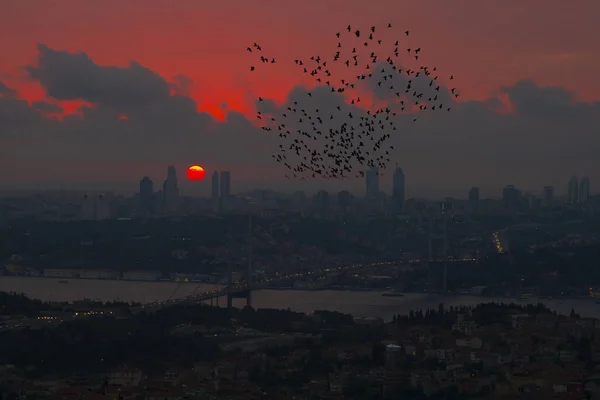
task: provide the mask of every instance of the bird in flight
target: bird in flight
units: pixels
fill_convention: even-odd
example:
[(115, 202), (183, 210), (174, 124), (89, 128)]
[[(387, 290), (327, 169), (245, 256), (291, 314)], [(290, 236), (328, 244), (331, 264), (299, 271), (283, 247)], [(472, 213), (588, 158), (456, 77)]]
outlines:
[[(401, 56), (401, 38), (390, 36), (392, 24), (387, 23), (388, 30), (378, 31), (374, 25), (365, 30), (369, 34), (364, 39), (360, 29), (353, 29), (351, 24), (336, 33), (337, 45), (333, 53), (294, 58), (294, 63), (299, 69), (300, 74), (314, 80), (315, 87), (306, 91), (306, 95), (289, 102), (279, 110), (270, 113), (261, 129), (277, 135), (280, 140), (277, 151), (272, 155), (276, 162), (283, 164), (288, 171), (286, 177), (293, 179), (344, 179), (363, 176), (366, 169), (385, 170), (390, 163), (394, 163), (394, 147), (390, 139), (396, 139), (400, 130), (408, 129), (408, 124), (417, 123), (420, 112), (450, 111), (449, 103), (459, 96), (456, 87), (447, 92), (438, 81), (437, 68), (420, 64), (412, 67)], [(389, 105), (374, 109), (360, 100), (360, 88), (369, 87), (378, 98), (387, 100)], [(411, 47), (405, 52), (412, 54), (412, 58), (418, 62), (422, 47)], [(257, 118), (265, 121), (265, 112), (258, 111)], [(250, 49), (261, 51), (259, 44), (255, 43)], [(402, 36), (407, 37), (410, 33), (407, 29)], [(259, 103), (264, 104), (264, 99), (260, 96)], [(324, 100), (324, 96), (330, 96), (329, 100)], [(271, 57), (271, 64), (276, 59)]]

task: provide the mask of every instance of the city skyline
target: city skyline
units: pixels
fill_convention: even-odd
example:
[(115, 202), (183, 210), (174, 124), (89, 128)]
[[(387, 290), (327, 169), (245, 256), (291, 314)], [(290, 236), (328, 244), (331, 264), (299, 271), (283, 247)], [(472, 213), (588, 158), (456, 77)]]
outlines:
[[(284, 23), (292, 34), (281, 39), (278, 28), (291, 8), (301, 16), (306, 7), (295, 4), (284, 7), (272, 4), (266, 15), (243, 19), (235, 30), (226, 31), (211, 24), (226, 8), (175, 5), (166, 12), (150, 2), (138, 16), (139, 30), (131, 30), (125, 16), (137, 6), (107, 1), (101, 6), (63, 2), (50, 7), (41, 2), (31, 8), (12, 2), (0, 12), (0, 50), (13, 56), (0, 61), (0, 187), (8, 189), (112, 187), (126, 181), (133, 192), (141, 176), (158, 177), (169, 163), (181, 170), (194, 162), (205, 166), (207, 172), (227, 170), (236, 177), (236, 192), (264, 186), (287, 191), (348, 190), (360, 193), (364, 180), (299, 182), (284, 180), (284, 170), (270, 160), (279, 141), (259, 129), (254, 118), (255, 98), (261, 95), (273, 110), (283, 109), (288, 101), (306, 97), (308, 81), (293, 68), (293, 58), (327, 53), (335, 41), (334, 33), (349, 21), (358, 26), (389, 23), (362, 2), (349, 1), (341, 12), (310, 16), (329, 23), (298, 36), (292, 33), (304, 26), (302, 18)], [(411, 118), (398, 118), (399, 131), (391, 140), (397, 150), (393, 157), (407, 173), (406, 196), (456, 196), (474, 186), (480, 188), (483, 197), (498, 197), (508, 182), (523, 190), (540, 192), (543, 186), (554, 186), (559, 197), (570, 175), (588, 176), (593, 183), (600, 179), (600, 139), (593, 133), (600, 117), (600, 83), (588, 79), (600, 64), (600, 53), (594, 43), (598, 3), (588, 2), (566, 13), (557, 1), (530, 1), (515, 11), (493, 2), (482, 5), (470, 1), (458, 16), (451, 5), (438, 5), (435, 14), (429, 5), (412, 4), (393, 25), (411, 29), (410, 45), (422, 45), (426, 64), (438, 66), (443, 93), (456, 85), (462, 96), (445, 115), (425, 115), (414, 125)], [(251, 60), (244, 50), (249, 41), (258, 41), (279, 60), (271, 69), (252, 75), (246, 69)], [(43, 15), (53, 15), (78, 35), (64, 35), (62, 29), (45, 29), (46, 20), (30, 30), (24, 22)], [(317, 104), (339, 104), (351, 110), (357, 107), (343, 103), (342, 96), (317, 89), (314, 96)], [(364, 87), (364, 100), (372, 106), (395, 105), (374, 88)], [(200, 39), (213, 30), (228, 35), (221, 45), (188, 38), (191, 31)], [(107, 35), (96, 42), (90, 37), (106, 13), (115, 14), (110, 26), (101, 24)], [(149, 49), (138, 45), (149, 32), (171, 38)], [(541, 24), (534, 17), (543, 5), (547, 21), (569, 28), (559, 34), (547, 23)], [(179, 182), (183, 192), (205, 193), (211, 189), (206, 181), (194, 186)], [(381, 180), (382, 189), (389, 192), (392, 169), (387, 169)], [(244, 2), (235, 2), (237, 13), (255, 15)], [(159, 13), (163, 18), (157, 29), (148, 29)], [(453, 18), (433, 18), (441, 9)], [(501, 29), (509, 13), (512, 29)], [(120, 45), (110, 47), (109, 37), (118, 37)], [(387, 6), (402, 12), (404, 6), (390, 2)], [(210, 54), (214, 64), (203, 62), (203, 54)], [(91, 14), (84, 25), (76, 17)], [(481, 24), (475, 15), (486, 15), (486, 24)], [(272, 24), (259, 23), (263, 18), (272, 19)], [(409, 58), (405, 65), (418, 68)], [(175, 30), (182, 20), (184, 30)]]
[[(546, 206), (550, 206), (557, 198), (564, 198), (568, 204), (585, 204), (594, 193), (590, 188), (591, 184), (588, 176), (584, 176), (580, 179), (576, 176), (572, 176), (564, 186), (564, 190), (559, 186), (558, 191), (553, 185), (546, 185), (530, 190), (524, 189), (511, 184), (504, 185), (495, 192), (481, 195), (480, 187), (474, 186), (470, 187), (468, 191), (461, 192), (457, 195), (452, 195), (445, 193), (435, 196), (407, 195), (405, 173), (401, 167), (396, 166), (393, 175), (386, 180), (379, 180), (384, 177), (378, 174), (377, 168), (366, 169), (363, 180), (364, 184), (363, 188), (351, 192), (344, 188), (336, 190), (327, 190), (325, 187), (308, 192), (316, 196), (320, 192), (335, 193), (339, 194), (343, 192), (350, 193), (354, 196), (374, 198), (381, 194), (385, 194), (391, 198), (394, 210), (402, 210), (405, 200), (413, 198), (434, 199), (453, 198), (467, 200), (471, 203), (477, 203), (483, 199), (505, 200), (506, 188), (513, 188), (519, 196), (534, 196)], [(271, 187), (253, 187), (231, 192), (231, 171), (214, 171), (211, 175), (209, 192), (192, 191), (191, 193), (182, 193), (183, 196), (202, 197), (211, 198), (215, 200), (222, 200), (232, 195), (258, 190), (271, 190), (292, 195), (296, 192), (306, 192), (297, 188), (290, 191), (281, 190)], [(126, 191), (125, 194), (138, 194), (143, 198), (142, 192), (152, 193), (153, 182), (148, 176), (144, 176), (139, 183), (139, 191)], [(167, 166), (167, 178), (163, 184), (163, 190), (170, 178), (175, 180), (177, 197), (180, 193), (180, 187), (177, 183), (177, 169), (173, 166)], [(198, 185), (195, 181), (183, 180), (184, 183)], [(206, 183), (202, 188), (207, 189)], [(576, 187), (572, 188), (575, 181)], [(574, 199), (572, 193), (576, 193)]]

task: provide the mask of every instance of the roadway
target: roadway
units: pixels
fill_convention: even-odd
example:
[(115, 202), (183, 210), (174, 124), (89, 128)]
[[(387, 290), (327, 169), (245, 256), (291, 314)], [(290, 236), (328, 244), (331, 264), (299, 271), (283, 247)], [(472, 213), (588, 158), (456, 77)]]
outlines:
[[(230, 294), (245, 292), (248, 288), (247, 284), (236, 284), (231, 287), (216, 288), (208, 291), (196, 293), (196, 291), (190, 295), (174, 299), (170, 299), (160, 302), (155, 302), (143, 305), (140, 309), (149, 312), (157, 311), (173, 305), (182, 304), (193, 304), (208, 300), (226, 296)], [(378, 262), (365, 264), (361, 263), (347, 266), (333, 268), (329, 268), (303, 273), (297, 273), (286, 275), (280, 275), (255, 282), (251, 286), (251, 290), (258, 290), (267, 288), (272, 285), (283, 282), (317, 275), (339, 273), (351, 270), (374, 268), (384, 266), (388, 266), (398, 264), (395, 262)], [(463, 258), (459, 259), (454, 259), (440, 260), (442, 259), (430, 260), (433, 262), (446, 262), (450, 263), (457, 262), (473, 262), (478, 260), (474, 258)], [(409, 260), (410, 263), (420, 262), (420, 260)]]
[[(203, 301), (226, 296), (229, 294), (244, 292), (248, 288), (247, 284), (237, 284), (231, 287), (226, 287), (192, 294), (184, 297), (146, 304), (141, 308), (145, 311), (156, 311), (176, 304), (193, 303), (198, 303)], [(297, 273), (286, 275), (280, 275), (260, 281), (256, 282), (251, 285), (251, 290), (258, 290), (266, 288), (274, 284), (290, 280), (317, 275), (333, 273), (338, 273), (350, 270), (393, 265), (397, 263), (394, 262), (376, 262), (378, 263), (360, 264), (355, 264), (343, 267), (329, 268), (303, 273)]]

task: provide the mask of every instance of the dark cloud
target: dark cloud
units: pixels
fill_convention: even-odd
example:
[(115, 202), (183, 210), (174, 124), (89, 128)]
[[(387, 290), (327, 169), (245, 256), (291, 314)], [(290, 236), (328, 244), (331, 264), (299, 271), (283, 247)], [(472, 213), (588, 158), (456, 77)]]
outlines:
[(2, 82), (0, 80), (0, 96), (11, 96), (15, 95), (15, 91), (7, 86)]
[(187, 96), (191, 95), (191, 89), (193, 84), (193, 80), (185, 75), (180, 74), (175, 76), (172, 80), (172, 87), (175, 93), (181, 95)]
[(43, 86), (48, 96), (56, 101), (79, 100), (89, 105), (81, 107), (79, 114), (58, 120), (45, 119), (36, 109), (44, 113), (56, 111), (52, 103), (36, 102), (30, 107), (26, 102), (0, 98), (0, 123), (9, 129), (17, 123), (28, 122), (37, 124), (30, 130), (39, 136), (35, 146), (28, 146), (29, 136), (22, 136), (22, 156), (39, 159), (53, 157), (64, 162), (79, 162), (83, 160), (111, 160), (115, 162), (182, 162), (202, 160), (208, 163), (232, 163), (261, 161), (265, 143), (249, 139), (257, 135), (264, 138), (264, 134), (250, 124), (240, 113), (229, 113), (225, 121), (218, 123), (210, 114), (198, 111), (196, 102), (186, 94), (192, 81), (180, 74), (173, 83), (169, 83), (161, 76), (135, 62), (126, 67), (100, 66), (84, 53), (71, 53), (39, 45), (38, 64), (25, 67), (29, 75)]
[(35, 110), (47, 113), (62, 113), (63, 109), (63, 108), (58, 105), (44, 101), (34, 101), (31, 105)]
[[(50, 98), (50, 103), (29, 103), (16, 97), (10, 88), (0, 83), (0, 159), (9, 167), (0, 178), (7, 179), (17, 176), (27, 165), (71, 165), (76, 168), (86, 162), (125, 163), (181, 163), (202, 161), (219, 164), (271, 164), (271, 153), (281, 143), (276, 132), (265, 132), (257, 128), (242, 114), (229, 111), (224, 121), (217, 121), (208, 114), (198, 111), (196, 102), (186, 94), (187, 80), (178, 77), (172, 84), (154, 72), (136, 63), (126, 67), (99, 66), (84, 53), (70, 53), (41, 46), (37, 65), (27, 67), (28, 73), (42, 85)], [(512, 112), (506, 112), (502, 99), (494, 97), (480, 101), (453, 102), (451, 112), (420, 112), (418, 122), (413, 122), (413, 115), (401, 112), (394, 118), (397, 128), (389, 142), (396, 148), (393, 157), (405, 170), (409, 187), (416, 182), (442, 188), (480, 186), (485, 190), (511, 183), (527, 188), (540, 187), (544, 184), (560, 184), (573, 174), (587, 174), (594, 180), (600, 168), (600, 105), (577, 102), (569, 91), (556, 87), (542, 87), (529, 79), (501, 89), (510, 100)], [(310, 125), (291, 118), (288, 107), (314, 114), (319, 109), (326, 130), (349, 122), (348, 112), (359, 118), (366, 111), (348, 103), (348, 98), (323, 85), (310, 90), (295, 86), (282, 106), (269, 99), (256, 104), (258, 109), (282, 121), (282, 114), (287, 112), (289, 120), (286, 124), (290, 129), (311, 129)], [(60, 120), (45, 117), (55, 103), (63, 100), (81, 100), (87, 103), (78, 114), (67, 116)], [(388, 95), (370, 84), (369, 88), (377, 99), (389, 99)], [(448, 89), (442, 86), (439, 92), (448, 95)], [(335, 114), (334, 121), (326, 118)]]
[[(427, 76), (424, 70), (411, 71), (411, 76), (407, 74), (405, 67), (399, 65), (395, 65), (396, 69), (388, 63), (382, 62), (378, 62), (368, 72), (373, 75), (368, 78), (368, 74), (362, 73), (366, 78), (359, 81), (362, 87), (366, 88), (373, 93), (378, 100), (410, 100), (412, 104), (417, 99), (417, 95), (422, 94), (421, 102), (428, 102), (429, 98), (433, 98), (437, 96), (436, 104), (444, 104), (449, 105), (454, 99), (449, 90), (438, 82), (438, 72), (430, 69)], [(406, 91), (409, 86), (408, 93)]]
[(16, 98), (16, 92), (1, 82), (0, 83), (0, 140), (7, 139), (18, 139), (20, 135), (25, 135), (27, 131), (41, 120), (41, 116), (33, 109), (32, 109), (27, 101)]
[(146, 107), (169, 99), (171, 85), (161, 76), (137, 63), (133, 62), (127, 67), (99, 66), (84, 53), (72, 53), (52, 49), (42, 44), (38, 44), (38, 66), (29, 66), (25, 68), (29, 75), (40, 82), (49, 96), (58, 100), (81, 100), (114, 108), (118, 110), (127, 111), (133, 108)]
[(600, 110), (597, 105), (591, 105), (576, 102), (572, 93), (562, 88), (547, 86), (539, 87), (531, 78), (518, 81), (514, 86), (501, 88), (509, 97), (510, 101), (514, 106), (516, 112), (522, 115), (536, 118), (547, 119), (582, 118), (589, 117)]

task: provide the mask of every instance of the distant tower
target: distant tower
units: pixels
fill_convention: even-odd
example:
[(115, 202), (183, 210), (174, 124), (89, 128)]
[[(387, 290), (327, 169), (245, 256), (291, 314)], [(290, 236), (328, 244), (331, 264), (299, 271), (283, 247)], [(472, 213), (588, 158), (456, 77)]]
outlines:
[(166, 211), (175, 211), (178, 206), (179, 194), (178, 183), (177, 179), (176, 170), (174, 166), (168, 166), (167, 177), (163, 184), (163, 189), (164, 207)]
[(478, 209), (480, 197), (479, 188), (477, 187), (472, 187), (470, 190), (468, 195), (469, 205), (472, 211), (476, 211)]
[(576, 204), (578, 201), (579, 189), (578, 180), (576, 176), (573, 176), (569, 181), (568, 185), (567, 202), (570, 204)]
[(449, 246), (447, 229), (448, 219), (448, 215), (452, 208), (452, 203), (448, 201), (441, 202), (441, 209), (443, 221), (443, 272), (442, 289), (443, 293), (447, 293), (448, 288), (447, 287), (448, 265), (448, 254)]
[(368, 197), (376, 197), (379, 193), (379, 172), (377, 168), (372, 168), (368, 170), (367, 169), (366, 174), (366, 193)]
[(145, 176), (140, 182), (139, 194), (140, 206), (141, 211), (145, 215), (149, 215), (153, 214), (154, 208), (154, 202), (153, 183), (149, 177)]
[(584, 205), (588, 203), (590, 191), (590, 181), (588, 177), (583, 177), (580, 182), (579, 186), (578, 195), (578, 203)]
[(503, 190), (502, 201), (503, 199), (503, 204), (506, 209), (510, 211), (514, 211), (518, 208), (519, 196), (519, 192), (514, 185), (507, 185)]
[(81, 210), (81, 219), (84, 220), (95, 220), (95, 202), (93, 198), (86, 193), (83, 197), (82, 201)]
[(220, 197), (222, 201), (226, 201), (227, 199), (230, 195), (230, 172), (228, 171), (222, 171), (220, 174)]
[(214, 200), (218, 199), (219, 195), (219, 174), (216, 170), (212, 175), (211, 182), (211, 198)]
[(543, 197), (542, 204), (543, 202), (543, 207), (547, 208), (551, 208), (553, 206), (554, 202), (554, 187), (552, 186), (544, 186), (543, 191)]
[(397, 167), (394, 173), (393, 177), (392, 200), (394, 212), (399, 213), (403, 211), (405, 200), (405, 176), (402, 169), (399, 167)]

